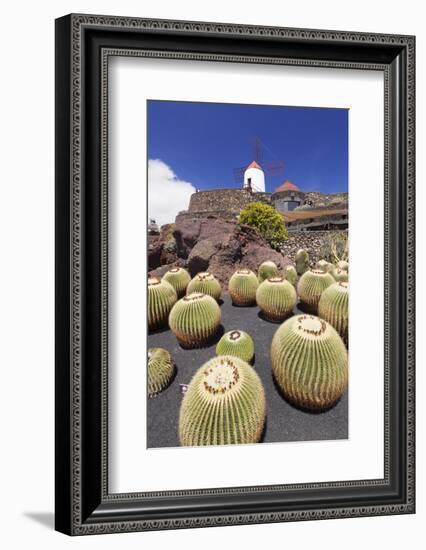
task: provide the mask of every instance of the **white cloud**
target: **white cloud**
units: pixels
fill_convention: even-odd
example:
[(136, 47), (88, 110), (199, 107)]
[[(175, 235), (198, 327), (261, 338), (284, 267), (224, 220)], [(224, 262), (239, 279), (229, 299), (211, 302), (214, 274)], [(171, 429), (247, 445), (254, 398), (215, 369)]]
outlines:
[(149, 159), (148, 164), (148, 217), (156, 220), (157, 224), (162, 225), (169, 223), (174, 223), (176, 214), (180, 211), (188, 209), (190, 197), (195, 191), (195, 187), (191, 183), (180, 180), (169, 166), (160, 159)]

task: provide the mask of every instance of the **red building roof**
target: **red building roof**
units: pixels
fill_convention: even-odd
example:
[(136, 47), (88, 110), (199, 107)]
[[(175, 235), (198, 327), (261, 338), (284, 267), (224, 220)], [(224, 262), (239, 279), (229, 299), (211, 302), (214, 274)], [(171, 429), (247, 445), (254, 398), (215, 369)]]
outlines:
[(289, 180), (287, 180), (281, 184), (275, 191), (275, 192), (292, 191), (296, 191), (300, 192), (300, 189), (294, 184)]
[(255, 161), (252, 161), (250, 165), (247, 168), (247, 169), (252, 168), (256, 168), (262, 170), (261, 166)]

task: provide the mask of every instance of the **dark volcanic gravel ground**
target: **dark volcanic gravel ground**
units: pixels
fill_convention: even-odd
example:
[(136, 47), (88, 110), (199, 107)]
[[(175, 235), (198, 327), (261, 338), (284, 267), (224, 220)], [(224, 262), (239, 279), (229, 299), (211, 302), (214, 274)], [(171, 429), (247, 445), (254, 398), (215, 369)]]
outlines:
[(257, 306), (242, 308), (232, 306), (229, 296), (225, 294), (221, 306), (223, 330), (208, 348), (189, 350), (182, 349), (171, 331), (167, 330), (148, 335), (148, 347), (163, 347), (171, 353), (177, 368), (177, 374), (169, 387), (154, 398), (148, 399), (147, 420), (148, 447), (174, 447), (179, 445), (177, 427), (180, 404), (183, 396), (179, 384), (188, 384), (196, 370), (206, 361), (215, 355), (215, 345), (222, 333), (235, 329), (243, 330), (252, 336), (255, 344), (255, 361), (254, 366), (262, 381), (266, 392), (267, 408), (266, 426), (262, 442), (276, 442), (345, 439), (348, 437), (348, 398), (346, 392), (338, 404), (330, 410), (322, 413), (312, 413), (300, 411), (291, 405), (280, 395), (272, 377), (270, 358), (270, 347), (272, 338), (279, 325), (265, 321), (259, 315), (259, 310)]

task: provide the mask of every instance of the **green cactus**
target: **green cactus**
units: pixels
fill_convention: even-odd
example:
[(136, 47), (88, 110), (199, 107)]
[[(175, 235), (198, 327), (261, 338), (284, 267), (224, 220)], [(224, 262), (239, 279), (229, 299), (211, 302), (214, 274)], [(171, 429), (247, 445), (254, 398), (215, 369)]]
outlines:
[(258, 277), (259, 283), (263, 282), (264, 280), (278, 275), (278, 268), (276, 264), (272, 261), (265, 261), (259, 266), (258, 273)]
[(284, 270), (284, 278), (289, 281), (294, 286), (297, 280), (297, 272), (294, 266), (292, 265), (287, 265)]
[(336, 266), (341, 269), (345, 271), (349, 271), (349, 264), (348, 262), (344, 260), (341, 260), (337, 262)]
[(284, 322), (278, 329), (273, 338), (271, 348), (272, 369), (274, 377), (287, 400), (300, 408), (310, 410), (325, 410), (331, 408), (341, 397), (347, 385), (348, 373), (348, 359), (346, 347), (336, 330), (324, 320), (312, 315), (297, 315)]
[(347, 282), (348, 280), (348, 272), (344, 270), (337, 267), (336, 267), (332, 269), (331, 274), (335, 280), (335, 281), (340, 282)]
[(240, 306), (250, 306), (256, 304), (256, 291), (258, 287), (258, 280), (253, 271), (246, 269), (238, 269), (231, 277), (229, 281), (228, 288), (232, 301), (233, 305)]
[(326, 272), (330, 272), (333, 269), (334, 265), (327, 261), (322, 259), (315, 263), (315, 269), (321, 270)]
[(149, 331), (155, 330), (167, 325), (168, 316), (173, 306), (177, 300), (177, 295), (175, 290), (171, 284), (164, 280), (161, 280), (155, 277), (148, 278), (148, 325)]
[(186, 292), (186, 289), (191, 279), (189, 273), (184, 269), (180, 267), (175, 267), (167, 271), (163, 277), (163, 280), (165, 280), (171, 284), (175, 290), (179, 299), (184, 296)]
[(216, 355), (228, 355), (237, 357), (251, 364), (254, 356), (254, 343), (251, 337), (247, 333), (240, 330), (234, 330), (224, 334), (216, 346)]
[(169, 352), (162, 348), (150, 348), (148, 351), (148, 377), (147, 375), (148, 396), (153, 397), (165, 389), (169, 385), (173, 378), (175, 371), (175, 367), (171, 356)]
[(309, 271), (309, 256), (308, 252), (304, 249), (299, 249), (295, 256), (296, 270), (298, 274), (299, 275), (303, 275), (308, 269)]
[(173, 307), (169, 316), (169, 326), (183, 348), (188, 348), (202, 347), (209, 343), (211, 339), (217, 332), (220, 325), (221, 317), (221, 312), (218, 304), (211, 296), (204, 294), (194, 292), (179, 300)]
[(256, 301), (266, 319), (273, 322), (280, 322), (291, 315), (298, 299), (296, 293), (294, 286), (288, 281), (282, 277), (273, 277), (266, 280), (259, 285), (256, 294)]
[(187, 294), (194, 292), (200, 292), (209, 295), (218, 301), (221, 295), (221, 286), (218, 280), (214, 276), (214, 275), (208, 272), (200, 272), (191, 280), (188, 286), (187, 290)]
[(179, 419), (179, 437), (182, 445), (189, 446), (239, 444), (257, 443), (260, 439), (263, 431), (266, 413), (265, 393), (261, 380), (255, 371), (248, 363), (237, 357), (224, 355), (216, 357), (206, 362), (194, 375), (182, 400)]
[(339, 333), (345, 343), (348, 343), (348, 318), (349, 284), (346, 282), (336, 282), (328, 287), (322, 294), (318, 306), (318, 315), (332, 325)]
[(332, 275), (321, 270), (317, 270), (310, 270), (304, 273), (300, 279), (297, 286), (297, 291), (301, 302), (305, 310), (312, 313), (317, 313), (318, 303), (322, 293), (326, 288), (335, 282)]

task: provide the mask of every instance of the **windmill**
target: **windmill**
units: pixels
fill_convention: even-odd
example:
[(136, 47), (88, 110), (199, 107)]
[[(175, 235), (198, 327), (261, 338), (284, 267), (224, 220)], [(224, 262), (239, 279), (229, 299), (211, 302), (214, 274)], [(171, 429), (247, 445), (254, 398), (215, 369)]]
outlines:
[(263, 144), (259, 137), (256, 136), (253, 140), (252, 147), (252, 157), (253, 161), (248, 165), (242, 167), (234, 168), (234, 179), (237, 184), (243, 184), (243, 187), (247, 188), (254, 192), (265, 192), (265, 187), (264, 176), (267, 175), (269, 176), (282, 175), (284, 171), (284, 164), (282, 160), (277, 160), (268, 163), (264, 163), (264, 149), (267, 149), (272, 156), (274, 156), (270, 150)]

